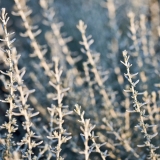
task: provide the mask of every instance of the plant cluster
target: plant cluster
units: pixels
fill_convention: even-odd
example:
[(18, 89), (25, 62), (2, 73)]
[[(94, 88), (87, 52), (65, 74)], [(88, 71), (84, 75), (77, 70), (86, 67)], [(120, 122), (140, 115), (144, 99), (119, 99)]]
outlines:
[[(86, 25), (84, 21), (80, 20), (74, 27), (76, 29), (78, 40), (74, 37), (68, 37), (63, 32), (65, 25), (57, 20), (56, 4), (61, 2), (54, 0), (41, 0), (34, 2), (30, 0), (13, 0), (13, 5), (7, 0), (0, 3), (1, 8), (0, 19), (2, 26), (0, 33), (0, 146), (0, 160), (102, 160), (144, 160), (148, 159), (152, 160), (156, 160), (160, 159), (159, 138), (160, 126), (159, 128), (160, 116), (160, 93), (159, 89), (160, 85), (159, 80), (160, 76), (159, 67), (159, 40), (160, 34), (159, 13), (159, 1), (146, 0), (145, 3), (132, 2), (125, 4), (123, 0), (119, 1), (113, 0), (101, 1), (97, 4), (104, 10), (107, 11), (107, 18), (108, 22), (103, 31), (95, 38), (87, 33), (90, 31), (90, 24)], [(99, 54), (96, 44), (92, 44), (98, 40), (102, 43), (102, 37), (106, 47), (104, 53)], [(87, 9), (83, 6), (88, 6), (98, 3), (92, 0), (87, 2), (82, 2), (82, 10)], [(137, 7), (143, 8), (143, 12), (139, 15), (135, 12)], [(76, 46), (75, 41), (79, 42), (76, 52), (71, 51)], [(9, 8), (3, 8), (5, 4), (10, 4)], [(12, 7), (12, 14), (8, 9)], [(121, 17), (123, 22), (118, 22)], [(74, 2), (78, 6), (80, 2)], [(36, 4), (33, 8), (32, 3)], [(125, 10), (126, 6), (130, 9)], [(62, 1), (61, 4), (67, 3)]]

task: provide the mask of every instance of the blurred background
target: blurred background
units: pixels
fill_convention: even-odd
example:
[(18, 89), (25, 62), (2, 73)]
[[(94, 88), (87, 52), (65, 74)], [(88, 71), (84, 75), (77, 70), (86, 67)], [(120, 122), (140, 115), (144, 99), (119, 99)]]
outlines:
[[(129, 143), (144, 160), (148, 152), (136, 147), (138, 143), (142, 141), (143, 136), (138, 136), (139, 131), (132, 131), (133, 126), (137, 123), (135, 119), (139, 116), (135, 115), (129, 115), (125, 113), (126, 109), (132, 107), (132, 102), (127, 94), (122, 91), (128, 87), (124, 76), (125, 68), (119, 61), (123, 60), (122, 51), (127, 50), (131, 56), (130, 60), (133, 65), (131, 72), (139, 72), (138, 77), (141, 82), (138, 86), (139, 91), (146, 91), (144, 96), (139, 97), (144, 100), (148, 98), (152, 99), (151, 108), (156, 104), (157, 110), (152, 111), (148, 109), (147, 112), (153, 115), (154, 120), (150, 119), (149, 122), (159, 122), (159, 80), (160, 76), (159, 65), (160, 55), (159, 57), (160, 47), (159, 43), (160, 29), (160, 1), (158, 0), (82, 0), (45, 0), (22, 0), (20, 5), (24, 6), (24, 10), (32, 10), (31, 14), (28, 18), (28, 22), (32, 25), (37, 25), (41, 30), (41, 34), (36, 37), (37, 43), (41, 46), (45, 45), (47, 52), (44, 57), (48, 64), (53, 64), (52, 57), (57, 55), (60, 59), (60, 64), (63, 68), (62, 82), (65, 87), (69, 86), (70, 90), (64, 99), (64, 104), (68, 104), (71, 111), (76, 103), (82, 105), (82, 109), (86, 111), (86, 117), (91, 119), (92, 123), (97, 125), (95, 132), (100, 136), (100, 142), (107, 141), (108, 145), (104, 146), (102, 150), (108, 149), (112, 156), (107, 159), (136, 159), (130, 151), (126, 150), (118, 139), (114, 136), (106, 133), (112, 129), (107, 124), (112, 123), (113, 128), (127, 139)], [(6, 8), (10, 19), (8, 24), (9, 30), (15, 32), (16, 41), (14, 45), (21, 56), (19, 63), (19, 68), (26, 67), (26, 73), (24, 77), (24, 82), (28, 88), (37, 90), (29, 98), (29, 102), (34, 108), (40, 112), (41, 120), (42, 125), (48, 126), (49, 118), (46, 108), (50, 106), (53, 102), (51, 94), (55, 92), (48, 84), (49, 80), (40, 64), (40, 60), (36, 57), (30, 57), (34, 50), (31, 46), (31, 42), (29, 38), (20, 37), (20, 33), (25, 33), (26, 30), (20, 16), (15, 16), (11, 13), (17, 12), (17, 8), (13, 0), (0, 0), (0, 8)], [(91, 72), (92, 66), (88, 65), (90, 80), (87, 81), (84, 65), (88, 58), (81, 50), (82, 46), (78, 42), (82, 40), (81, 35), (76, 26), (81, 19), (87, 26), (86, 35), (91, 35), (95, 42), (91, 46), (92, 53), (100, 53), (99, 61), (96, 64), (98, 70), (107, 71), (107, 79), (104, 83), (105, 89), (118, 115), (119, 121), (107, 117), (106, 111), (100, 92), (100, 86), (96, 85), (95, 75)], [(69, 129), (73, 136), (73, 141), (67, 143), (64, 147), (62, 154), (67, 160), (76, 159), (84, 159), (78, 155), (77, 150), (82, 149), (83, 145), (79, 136), (80, 130), (75, 120), (76, 116), (74, 115), (66, 119), (65, 127)], [(5, 79), (1, 74), (0, 79), (0, 96), (3, 100), (7, 91), (4, 85)], [(4, 115), (6, 111), (6, 104), (0, 103), (0, 122), (2, 123), (5, 119)], [(6, 67), (3, 60), (3, 54), (0, 50), (0, 68), (5, 71)], [(15, 135), (17, 141), (23, 136), (23, 132), (20, 128)], [(47, 17), (49, 17), (49, 13), (53, 13), (52, 24), (48, 24)], [(65, 57), (68, 53), (74, 61), (74, 65)], [(100, 159), (99, 155), (93, 154), (91, 159), (96, 160)], [(0, 27), (0, 37), (3, 38), (3, 31)], [(159, 144), (160, 140), (158, 138), (152, 142)], [(23, 120), (23, 118), (19, 118), (19, 125)], [(78, 75), (72, 71), (76, 68)], [(67, 54), (65, 50), (63, 46), (67, 47)], [(126, 123), (127, 116), (131, 116)], [(39, 123), (35, 122), (39, 128)], [(92, 91), (94, 95), (90, 96)], [(121, 145), (116, 145), (118, 143)]]

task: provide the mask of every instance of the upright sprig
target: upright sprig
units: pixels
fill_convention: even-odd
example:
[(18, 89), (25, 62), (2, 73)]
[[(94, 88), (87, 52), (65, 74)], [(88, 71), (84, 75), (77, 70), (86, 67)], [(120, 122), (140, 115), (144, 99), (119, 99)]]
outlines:
[(105, 106), (109, 111), (110, 115), (112, 118), (116, 118), (117, 116), (117, 115), (113, 108), (112, 103), (110, 100), (108, 95), (105, 89), (104, 83), (106, 79), (106, 74), (103, 75), (105, 76), (103, 77), (100, 76), (104, 74), (102, 73), (101, 73), (98, 71), (96, 63), (97, 59), (97, 55), (92, 54), (91, 52), (92, 52), (90, 48), (90, 47), (94, 41), (92, 38), (92, 36), (86, 36), (86, 31), (87, 27), (82, 20), (80, 20), (78, 25), (77, 26), (78, 30), (81, 32), (82, 40), (80, 43), (84, 48), (83, 47), (82, 52), (86, 54), (88, 58), (88, 62), (92, 67), (92, 71), (95, 77), (95, 81), (98, 85), (100, 89), (100, 94), (102, 95), (105, 105)]
[[(52, 140), (55, 140), (56, 140), (57, 144), (55, 148), (54, 146), (52, 149), (52, 151), (56, 156), (56, 160), (63, 160), (63, 159), (60, 154), (62, 149), (62, 144), (67, 142), (70, 138), (71, 139), (70, 133), (67, 133), (66, 128), (65, 130), (63, 126), (64, 122), (64, 117), (70, 114), (72, 114), (72, 111), (67, 111), (65, 110), (69, 107), (64, 105), (63, 106), (62, 100), (63, 102), (64, 93), (68, 91), (70, 89), (68, 88), (62, 88), (61, 81), (62, 69), (59, 69), (59, 59), (56, 57), (54, 57), (55, 66), (55, 70), (53, 73), (55, 77), (56, 81), (55, 83), (49, 82), (50, 84), (56, 91), (57, 92), (55, 97), (52, 99), (57, 101), (57, 106), (53, 105), (53, 103), (51, 107), (48, 107), (48, 109), (50, 116), (50, 135), (46, 137)], [(56, 127), (53, 127), (53, 123), (56, 123)], [(57, 121), (54, 121), (55, 120)]]
[(13, 118), (14, 113), (13, 110), (18, 107), (14, 104), (15, 96), (16, 87), (14, 83), (15, 81), (15, 73), (13, 60), (12, 53), (12, 44), (15, 40), (16, 39), (10, 40), (10, 36), (14, 33), (8, 33), (7, 26), (9, 19), (9, 17), (7, 17), (6, 9), (2, 7), (0, 20), (1, 20), (4, 33), (4, 39), (0, 39), (0, 40), (4, 42), (5, 47), (0, 49), (6, 54), (6, 59), (5, 61), (6, 63), (9, 67), (7, 71), (6, 72), (0, 71), (2, 74), (9, 77), (9, 81), (7, 84), (7, 88), (9, 92), (9, 94), (5, 100), (1, 100), (1, 102), (8, 103), (9, 103), (9, 110), (7, 110), (6, 115), (8, 118), (8, 122), (6, 122), (0, 127), (7, 130), (6, 137), (6, 155), (5, 155), (8, 159), (11, 158), (12, 154), (11, 153), (12, 144), (14, 143), (12, 140), (13, 133), (18, 129), (17, 127), (17, 123), (15, 118)]
[[(31, 41), (31, 46), (33, 47), (34, 51), (34, 53), (30, 56), (34, 57), (37, 56), (39, 58), (40, 62), (40, 66), (45, 69), (45, 74), (50, 77), (51, 75), (51, 69), (50, 71), (51, 66), (49, 64), (48, 65), (44, 56), (47, 52), (47, 49), (39, 45), (37, 41), (36, 40), (36, 36), (38, 36), (41, 32), (41, 30), (36, 28), (39, 28), (36, 26), (32, 26), (30, 25), (28, 20), (27, 17), (29, 17), (29, 16), (32, 12), (32, 10), (27, 10), (25, 13), (24, 8), (26, 9), (26, 5), (22, 6), (20, 0), (14, 0), (17, 8), (18, 10), (18, 12), (11, 12), (16, 16), (20, 16), (22, 18), (24, 27), (25, 27), (26, 31), (23, 35), (22, 33), (21, 36), (25, 37), (29, 37), (29, 38)], [(36, 32), (34, 31), (35, 29), (36, 31)]]
[[(101, 151), (100, 148), (101, 147), (104, 145), (105, 145), (105, 143), (101, 144), (97, 144), (95, 140), (98, 137), (94, 135), (94, 131), (93, 130), (95, 127), (95, 125), (93, 125), (90, 123), (90, 119), (85, 119), (84, 116), (85, 111), (81, 112), (81, 108), (77, 103), (75, 106), (76, 108), (74, 110), (76, 114), (80, 117), (80, 118), (79, 122), (83, 125), (80, 128), (82, 132), (81, 134), (80, 134), (82, 138), (84, 143), (85, 149), (85, 150), (80, 153), (85, 155), (85, 160), (89, 160), (89, 157), (92, 152), (96, 152), (99, 153), (102, 159), (105, 160), (108, 155), (107, 152), (107, 150), (104, 152)], [(89, 146), (89, 140), (93, 141), (92, 142), (91, 146), (90, 144)]]
[(17, 91), (20, 93), (16, 95), (17, 97), (15, 101), (15, 102), (19, 109), (19, 112), (15, 113), (15, 115), (19, 116), (23, 116), (25, 120), (22, 124), (23, 127), (26, 131), (25, 135), (21, 141), (21, 142), (18, 143), (19, 147), (19, 148), (24, 145), (26, 145), (26, 152), (22, 153), (22, 157), (27, 159), (29, 160), (36, 159), (36, 158), (35, 154), (33, 159), (33, 148), (34, 148), (41, 144), (43, 141), (36, 142), (32, 139), (40, 138), (34, 134), (36, 133), (32, 130), (32, 128), (33, 124), (31, 120), (31, 119), (39, 114), (39, 112), (34, 112), (33, 114), (33, 107), (32, 109), (28, 103), (27, 105), (27, 102), (29, 95), (35, 91), (34, 89), (32, 90), (28, 90), (24, 83), (23, 77), (26, 71), (23, 67), (20, 71), (18, 67), (18, 63), (20, 56), (21, 55), (17, 55), (16, 50), (17, 49), (13, 50), (14, 62), (14, 68), (16, 72), (16, 76), (17, 86)]
[(135, 88), (136, 86), (139, 82), (139, 80), (135, 81), (137, 82), (133, 82), (133, 77), (134, 77), (139, 73), (131, 74), (130, 69), (130, 67), (133, 65), (129, 63), (129, 57), (127, 51), (123, 51), (124, 63), (122, 60), (121, 62), (126, 68), (128, 73), (124, 74), (126, 79), (127, 79), (130, 84), (130, 88), (127, 90), (123, 90), (126, 92), (130, 92), (132, 94), (133, 104), (134, 110), (128, 112), (135, 112), (139, 113), (139, 124), (135, 127), (138, 127), (144, 135), (145, 141), (144, 139), (144, 144), (140, 145), (136, 145), (139, 147), (148, 147), (150, 153), (149, 155), (149, 159), (156, 160), (157, 160), (158, 156), (155, 152), (155, 150), (159, 147), (155, 147), (152, 143), (151, 145), (151, 139), (155, 137), (158, 133), (152, 134), (154, 135), (149, 135), (146, 128), (153, 127), (153, 125), (148, 125), (150, 124), (145, 123), (145, 119), (147, 118), (147, 114), (146, 116), (144, 107), (146, 104), (146, 102), (142, 103), (139, 102), (137, 98), (138, 95), (142, 95), (144, 93), (139, 93)]
[[(52, 37), (45, 36), (50, 45), (51, 52), (51, 56), (54, 56), (58, 54), (56, 53), (61, 53), (57, 56), (61, 57), (60, 59), (60, 63), (64, 65), (63, 66), (67, 74), (65, 74), (69, 77), (70, 81), (69, 86), (70, 87), (74, 88), (76, 86), (73, 86), (74, 84), (79, 85), (81, 85), (82, 80), (83, 81), (80, 76), (80, 74), (76, 67), (76, 63), (81, 59), (81, 56), (77, 55), (77, 56), (73, 58), (72, 53), (69, 48), (67, 44), (68, 43), (72, 40), (72, 37), (64, 37), (62, 32), (61, 34), (61, 29), (63, 25), (63, 23), (61, 22), (57, 22), (55, 17), (54, 1), (50, 0), (40, 0), (40, 4), (43, 9), (43, 15), (45, 19), (44, 22), (44, 24), (50, 28), (49, 35), (52, 35)], [(71, 66), (69, 70), (67, 66), (67, 68), (68, 70), (65, 69), (68, 64)], [(71, 76), (73, 80), (74, 78), (74, 83), (71, 82)]]

